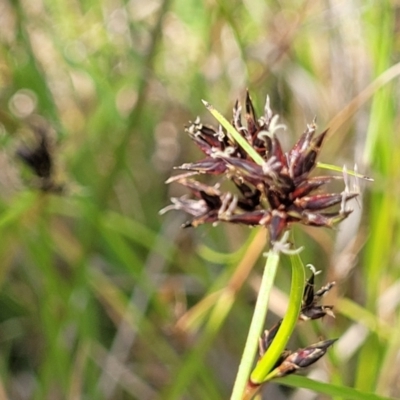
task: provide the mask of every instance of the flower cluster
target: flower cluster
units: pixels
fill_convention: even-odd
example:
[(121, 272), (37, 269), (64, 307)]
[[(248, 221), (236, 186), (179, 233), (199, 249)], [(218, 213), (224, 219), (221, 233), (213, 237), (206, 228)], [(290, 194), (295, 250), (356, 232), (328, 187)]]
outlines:
[[(286, 349), (282, 353), (275, 364), (270, 375), (271, 379), (285, 376), (311, 365), (321, 358), (337, 339), (331, 339), (318, 342), (304, 348), (299, 349), (294, 352)], [(326, 315), (334, 316), (332, 311), (333, 307), (317, 305), (322, 296), (328, 292), (336, 283), (330, 282), (319, 290), (315, 292), (314, 286), (315, 272), (313, 269), (312, 273), (306, 284), (304, 291), (302, 304), (299, 319), (304, 321), (309, 320), (314, 320), (322, 318)], [(278, 331), (282, 322), (282, 319), (270, 329), (265, 331), (259, 341), (259, 354), (261, 358), (264, 355), (270, 346)]]
[[(197, 162), (183, 164), (176, 168), (185, 171), (169, 179), (167, 183), (176, 182), (188, 188), (192, 197), (171, 198), (172, 204), (161, 211), (163, 212), (173, 209), (184, 211), (194, 217), (183, 226), (197, 226), (204, 223), (217, 223), (221, 221), (255, 226), (262, 225), (268, 228), (271, 242), (277, 241), (289, 225), (296, 222), (314, 226), (331, 226), (347, 217), (351, 211), (346, 208), (346, 202), (358, 195), (346, 189), (341, 193), (316, 192), (319, 188), (339, 177), (329, 176), (321, 176), (309, 177), (328, 131), (316, 135), (316, 126), (314, 122), (308, 126), (295, 145), (287, 153), (283, 149), (276, 133), (283, 126), (278, 124), (278, 116), (271, 111), (268, 97), (262, 118), (257, 118), (251, 98), (247, 92), (245, 111), (245, 125), (242, 120), (242, 109), (237, 101), (234, 107), (232, 125), (262, 158), (262, 164), (256, 163), (230, 134), (221, 128), (217, 129), (210, 126), (203, 125), (198, 118), (185, 130), (204, 154), (204, 158)], [(216, 176), (232, 181), (236, 189), (232, 192), (221, 189), (220, 181), (213, 186), (193, 180), (194, 175), (209, 175)]]

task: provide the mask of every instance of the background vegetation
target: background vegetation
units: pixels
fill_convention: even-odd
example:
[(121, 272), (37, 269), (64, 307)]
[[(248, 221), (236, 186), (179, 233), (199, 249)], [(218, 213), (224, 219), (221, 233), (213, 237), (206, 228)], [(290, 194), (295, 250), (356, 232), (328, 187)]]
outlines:
[[(254, 306), (265, 249), (265, 231), (228, 226), (180, 230), (184, 216), (174, 212), (160, 217), (157, 211), (169, 203), (169, 197), (181, 194), (181, 187), (164, 185), (174, 165), (200, 158), (199, 154), (182, 127), (198, 115), (212, 123), (200, 100), (204, 98), (229, 117), (236, 98), (243, 98), (247, 86), (261, 114), (266, 94), (287, 125), (287, 147), (294, 141), (315, 115), (321, 130), (330, 127), (330, 137), (319, 160), (351, 168), (356, 161), (361, 171), (376, 178), (372, 185), (360, 181), (363, 197), (350, 218), (334, 231), (303, 228), (295, 230), (296, 245), (306, 246), (301, 258), (322, 271), (318, 283), (336, 280), (337, 286), (325, 301), (335, 306), (336, 319), (299, 326), (292, 348), (315, 342), (319, 338), (341, 338), (310, 373), (311, 377), (399, 399), (400, 340), (399, 197), (400, 160), (399, 115), (400, 10), (398, 1), (232, 0), (0, 0), (0, 238), (0, 399), (223, 399), (229, 396)], [(30, 125), (40, 117), (40, 123), (51, 127), (58, 180), (66, 185), (64, 196), (36, 191), (31, 173), (15, 156), (16, 147), (33, 140)], [(277, 276), (267, 327), (285, 312), (291, 272), (285, 259)], [(270, 384), (264, 391), (267, 398), (302, 400), (331, 397)], [(234, 300), (232, 308), (211, 313), (221, 295)]]

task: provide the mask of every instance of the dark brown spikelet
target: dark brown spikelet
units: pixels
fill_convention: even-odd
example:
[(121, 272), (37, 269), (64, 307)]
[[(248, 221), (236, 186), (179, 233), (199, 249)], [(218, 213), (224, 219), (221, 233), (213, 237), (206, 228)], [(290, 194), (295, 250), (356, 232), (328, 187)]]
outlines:
[(307, 280), (304, 291), (302, 305), (300, 314), (299, 319), (304, 321), (309, 320), (314, 320), (322, 318), (328, 315), (334, 317), (333, 306), (329, 305), (319, 305), (318, 303), (325, 294), (329, 291), (335, 286), (335, 282), (330, 282), (326, 285), (322, 287), (317, 291), (315, 291), (315, 273), (313, 270), (310, 278)]
[(34, 134), (36, 142), (29, 146), (25, 144), (19, 146), (16, 151), (16, 156), (22, 160), (31, 170), (37, 178), (36, 186), (42, 191), (59, 193), (63, 191), (63, 185), (55, 183), (54, 174), (54, 157), (53, 155), (54, 151), (50, 142), (49, 134), (44, 126), (37, 123), (31, 124), (31, 128)]
[(269, 348), (279, 329), (281, 325), (282, 321), (281, 319), (278, 323), (276, 323), (273, 327), (268, 330), (265, 330), (262, 336), (259, 341), (259, 356), (262, 357), (268, 349)]
[[(246, 140), (263, 159), (262, 166), (256, 163), (224, 129), (203, 125), (198, 118), (185, 129), (189, 135), (204, 154), (204, 158), (199, 161), (184, 164), (177, 168), (185, 172), (171, 178), (167, 182), (177, 182), (187, 187), (194, 199), (184, 197), (171, 199), (173, 204), (160, 211), (164, 212), (172, 209), (183, 210), (193, 217), (184, 226), (197, 226), (204, 223), (226, 222), (266, 226), (272, 243), (278, 240), (287, 228), (294, 223), (300, 223), (306, 225), (331, 227), (347, 217), (352, 212), (346, 208), (347, 202), (359, 194), (355, 192), (351, 192), (346, 188), (340, 193), (325, 193), (322, 187), (335, 179), (342, 179), (336, 176), (310, 176), (316, 165), (317, 159), (327, 134), (327, 130), (317, 136), (315, 123), (308, 125), (296, 144), (288, 151), (284, 152), (277, 133), (283, 126), (278, 124), (278, 116), (271, 111), (268, 98), (264, 111), (264, 115), (258, 118), (250, 96), (247, 92), (245, 107), (245, 115), (242, 122), (242, 109), (240, 103), (236, 102), (233, 111), (232, 124), (240, 135)], [(229, 192), (218, 189), (214, 186), (203, 185), (200, 192), (193, 178), (197, 175), (209, 175), (233, 182), (233, 190)]]
[(50, 148), (49, 140), (45, 131), (37, 128), (36, 132), (37, 142), (36, 146), (30, 147), (23, 145), (18, 148), (16, 153), (19, 158), (22, 159), (25, 164), (30, 167), (34, 174), (41, 178), (49, 178), (52, 174), (53, 167), (53, 163), (49, 148)]
[[(287, 349), (282, 352), (271, 370), (271, 375), (275, 378), (282, 377), (296, 372), (300, 369), (308, 367), (320, 359), (325, 354), (328, 349), (337, 339), (321, 341), (304, 348), (296, 350), (298, 351), (293, 352)], [(269, 330), (265, 330), (259, 341), (259, 354), (260, 358), (264, 356), (270, 346), (278, 331), (282, 322), (281, 320)]]
[(296, 351), (287, 355), (275, 369), (273, 374), (275, 378), (283, 377), (296, 372), (301, 369), (308, 367), (317, 361), (323, 356), (325, 355), (329, 347), (331, 347), (338, 339), (331, 339), (318, 342), (309, 346), (305, 348), (299, 349)]

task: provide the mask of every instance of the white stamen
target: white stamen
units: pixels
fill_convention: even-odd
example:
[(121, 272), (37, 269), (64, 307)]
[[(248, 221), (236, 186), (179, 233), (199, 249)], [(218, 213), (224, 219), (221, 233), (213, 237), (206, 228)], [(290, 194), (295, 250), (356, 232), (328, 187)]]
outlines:
[(272, 118), (273, 114), (273, 113), (270, 107), (270, 99), (268, 95), (266, 97), (266, 101), (264, 109), (264, 112), (266, 120), (268, 121)]
[[(264, 129), (262, 130), (257, 134), (257, 138), (261, 140), (263, 140), (267, 137), (271, 138), (271, 133), (267, 130)], [(262, 125), (261, 123), (260, 125)]]
[(240, 104), (238, 104), (238, 108), (234, 107), (233, 112), (233, 117), (235, 122), (240, 122), (241, 118), (241, 114), (242, 108)]
[(220, 220), (225, 219), (229, 220), (229, 218), (233, 213), (236, 208), (238, 200), (237, 196), (232, 195), (231, 193), (227, 193), (223, 200), (222, 204), (218, 212), (218, 216)]
[(281, 164), (274, 155), (271, 158), (262, 164), (262, 170), (265, 175), (269, 175), (274, 178), (275, 176), (276, 178), (276, 170), (281, 167)]
[(221, 125), (220, 124), (218, 130), (214, 135), (216, 138), (217, 136), (217, 138), (221, 143), (224, 140), (225, 136), (225, 134), (223, 130)]
[(212, 158), (229, 158), (235, 151), (235, 149), (233, 147), (229, 146), (222, 151), (216, 148), (212, 148), (211, 150), (211, 154), (210, 154)]
[(232, 200), (226, 212), (227, 215), (232, 215), (237, 206), (238, 201), (238, 197), (235, 195), (234, 195)]
[(347, 211), (346, 206), (347, 196), (350, 192), (349, 187), (349, 179), (346, 165), (344, 165), (343, 168), (343, 181), (345, 185), (345, 187), (341, 194), (342, 197), (340, 209), (340, 214), (345, 214)]
[(289, 231), (286, 231), (280, 240), (273, 243), (273, 247), (272, 251), (275, 253), (279, 253), (280, 252), (284, 254), (291, 255), (295, 255), (300, 253), (304, 248), (303, 246), (300, 247), (296, 249), (291, 249), (291, 244), (288, 240), (289, 236)]
[(311, 270), (314, 275), (317, 275), (321, 273), (323, 271), (319, 270), (315, 270), (317, 269), (313, 266), (315, 265), (309, 264), (307, 264), (306, 267), (307, 267)]
[(274, 115), (270, 121), (270, 123), (268, 129), (271, 133), (271, 135), (274, 135), (277, 131), (281, 129), (286, 130), (286, 126), (283, 124), (278, 124), (279, 116), (277, 113), (276, 115)]

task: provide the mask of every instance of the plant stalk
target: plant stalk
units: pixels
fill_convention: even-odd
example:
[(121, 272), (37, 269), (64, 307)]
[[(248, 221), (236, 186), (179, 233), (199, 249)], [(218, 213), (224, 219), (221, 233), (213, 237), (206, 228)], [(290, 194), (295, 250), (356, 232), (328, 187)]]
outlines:
[(272, 249), (268, 254), (266, 262), (254, 312), (249, 331), (233, 390), (231, 397), (231, 400), (241, 400), (251, 371), (257, 349), (259, 337), (260, 337), (264, 323), (268, 305), (271, 289), (272, 289), (280, 257), (280, 250)]
[(274, 372), (271, 371), (276, 361), (284, 350), (290, 338), (297, 323), (302, 304), (305, 282), (305, 274), (304, 267), (298, 254), (295, 254), (290, 256), (292, 268), (292, 278), (288, 308), (276, 336), (268, 349), (262, 358), (260, 359), (251, 375), (251, 382), (254, 384), (259, 384), (274, 377)]
[[(285, 348), (291, 336), (297, 322), (301, 307), (305, 282), (305, 276), (304, 267), (298, 254), (291, 255), (292, 273), (292, 279), (289, 303), (288, 309), (283, 320), (280, 328), (270, 347), (257, 364), (250, 377), (250, 372), (247, 368), (252, 365), (254, 359), (256, 346), (261, 333), (262, 325), (256, 336), (253, 337), (251, 330), (255, 319), (254, 325), (259, 323), (258, 318), (261, 318), (261, 325), (264, 322), (267, 306), (265, 306), (264, 312), (261, 316), (261, 307), (257, 311), (258, 299), (256, 307), (245, 348), (231, 400), (251, 400), (259, 390), (262, 383), (273, 378), (275, 373), (271, 370), (282, 352)], [(279, 261), (279, 251), (270, 252), (270, 256), (274, 254), (271, 264), (275, 261), (274, 279)], [(265, 266), (264, 276), (270, 277), (267, 273), (269, 266), (269, 258)], [(263, 286), (264, 278), (259, 292), (264, 296), (266, 290)], [(265, 302), (265, 298), (259, 302)], [(265, 303), (268, 304), (268, 298)], [(253, 353), (249, 352), (253, 349)], [(271, 284), (269, 291), (272, 287)]]

